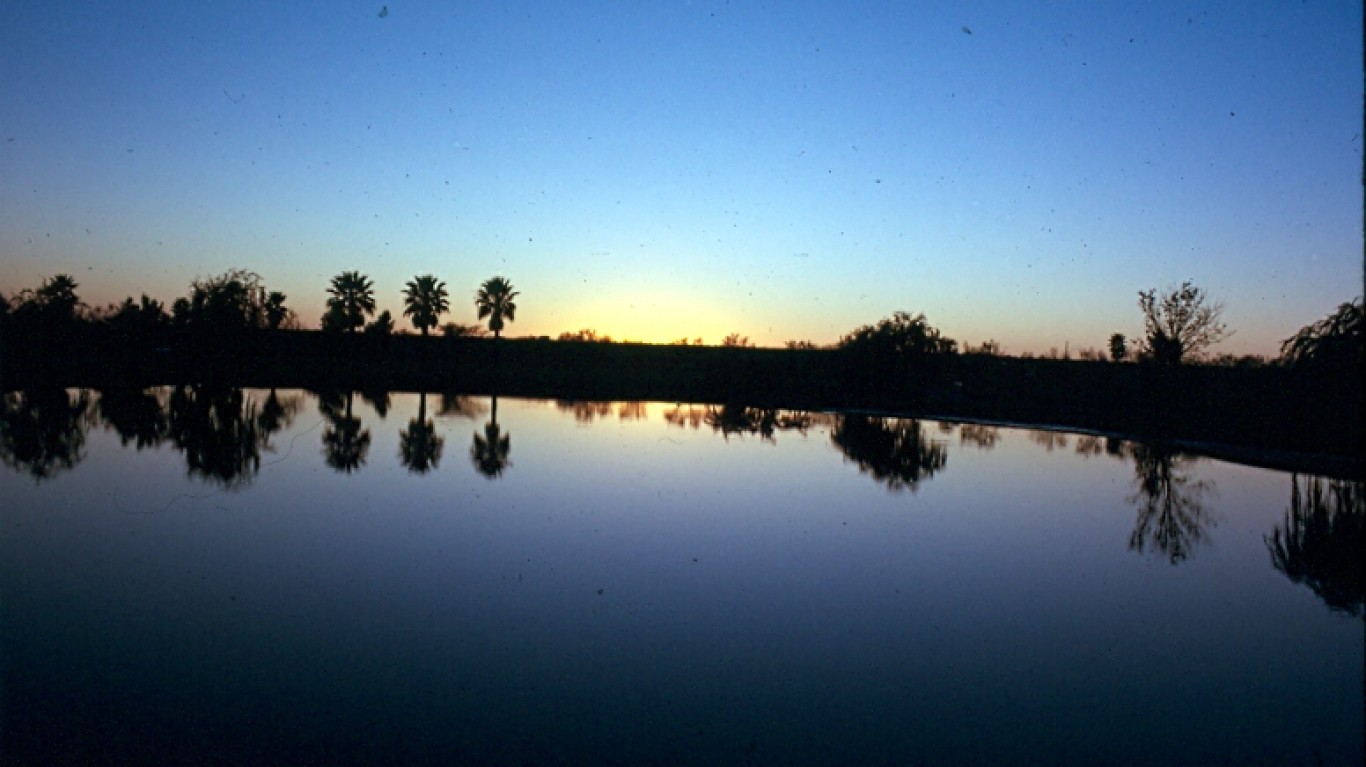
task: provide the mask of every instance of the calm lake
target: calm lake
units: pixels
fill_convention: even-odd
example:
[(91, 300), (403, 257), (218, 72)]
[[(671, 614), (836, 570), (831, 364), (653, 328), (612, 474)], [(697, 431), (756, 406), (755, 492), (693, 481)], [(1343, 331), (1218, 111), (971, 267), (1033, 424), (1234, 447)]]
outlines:
[(440, 395), (171, 388), (106, 394), (76, 390), (5, 394), (0, 459), (0, 710), (4, 763), (161, 762), (165, 763), (818, 764), (1361, 764), (1363, 755), (1362, 485), (1232, 464), (1120, 439), (982, 425), (665, 403), (577, 403)]

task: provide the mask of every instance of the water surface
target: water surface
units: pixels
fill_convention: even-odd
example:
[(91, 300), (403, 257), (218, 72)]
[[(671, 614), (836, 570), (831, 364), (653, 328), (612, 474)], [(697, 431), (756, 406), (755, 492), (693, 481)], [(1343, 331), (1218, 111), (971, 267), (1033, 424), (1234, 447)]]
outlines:
[(410, 394), (186, 389), (6, 394), (0, 475), (0, 659), (5, 761), (173, 761), (317, 763), (393, 761), (519, 763), (1126, 763), (1355, 764), (1362, 761), (1361, 485), (1187, 456), (1157, 444), (981, 425), (665, 403), (574, 403)]

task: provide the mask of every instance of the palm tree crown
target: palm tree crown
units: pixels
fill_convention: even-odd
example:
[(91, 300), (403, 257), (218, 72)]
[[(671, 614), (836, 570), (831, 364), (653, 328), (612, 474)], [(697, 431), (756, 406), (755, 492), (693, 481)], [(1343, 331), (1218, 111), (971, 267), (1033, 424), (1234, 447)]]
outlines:
[(476, 294), (476, 304), (479, 319), (489, 317), (489, 328), (494, 332), (495, 338), (499, 337), (505, 321), (515, 321), (516, 304), (512, 301), (518, 294), (506, 278), (497, 275), (484, 282)]
[(364, 324), (366, 316), (374, 314), (375, 303), (372, 283), (369, 278), (356, 271), (342, 272), (332, 279), (328, 292), (332, 296), (328, 300), (328, 312), (336, 316), (344, 328), (349, 332), (353, 332)]
[(440, 316), (449, 310), (448, 294), (444, 283), (431, 274), (416, 277), (407, 283), (404, 291), (405, 301), (404, 316), (410, 316), (413, 324), (425, 337), (430, 329), (437, 326)]

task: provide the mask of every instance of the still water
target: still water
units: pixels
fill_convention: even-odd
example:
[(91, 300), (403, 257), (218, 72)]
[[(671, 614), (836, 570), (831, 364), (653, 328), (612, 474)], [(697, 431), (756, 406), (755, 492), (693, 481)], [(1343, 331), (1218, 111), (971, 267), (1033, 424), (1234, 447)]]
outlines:
[(78, 390), (6, 395), (0, 449), (0, 712), (5, 763), (154, 761), (187, 763), (804, 764), (1010, 763), (1360, 764), (1363, 754), (1362, 485), (1237, 465), (1118, 439), (980, 425), (662, 403), (577, 403), (409, 394), (180, 389), (98, 394)]

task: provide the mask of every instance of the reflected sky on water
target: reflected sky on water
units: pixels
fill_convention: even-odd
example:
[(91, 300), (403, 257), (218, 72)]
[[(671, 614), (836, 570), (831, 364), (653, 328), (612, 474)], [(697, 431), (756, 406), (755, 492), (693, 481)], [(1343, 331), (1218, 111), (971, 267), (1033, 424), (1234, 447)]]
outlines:
[(0, 588), (5, 749), (14, 756), (305, 761), (808, 763), (1004, 762), (1091, 763), (1360, 763), (1362, 754), (1362, 615), (1360, 486), (1197, 458), (1164, 447), (1082, 435), (977, 425), (671, 403), (596, 403), (479, 398), (445, 394), (186, 389), (6, 394), (0, 455)]

